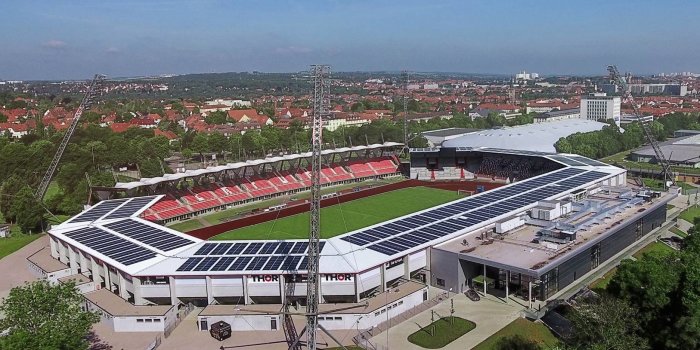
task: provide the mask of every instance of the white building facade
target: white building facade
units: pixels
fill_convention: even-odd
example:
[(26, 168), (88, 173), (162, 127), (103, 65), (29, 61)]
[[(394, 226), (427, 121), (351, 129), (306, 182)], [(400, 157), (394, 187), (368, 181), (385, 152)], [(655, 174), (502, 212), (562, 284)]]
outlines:
[(589, 120), (598, 121), (614, 120), (619, 123), (621, 112), (621, 101), (620, 97), (614, 96), (608, 96), (604, 93), (594, 93), (581, 98), (580, 112), (581, 118)]

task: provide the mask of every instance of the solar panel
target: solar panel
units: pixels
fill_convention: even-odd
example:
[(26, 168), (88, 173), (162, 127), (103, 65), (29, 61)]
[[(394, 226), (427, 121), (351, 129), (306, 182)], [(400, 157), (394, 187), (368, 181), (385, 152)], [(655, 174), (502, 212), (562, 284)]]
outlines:
[(213, 249), (210, 255), (224, 255), (229, 249), (233, 244), (234, 243), (221, 243)]
[(175, 271), (191, 271), (196, 265), (200, 263), (203, 259), (202, 257), (193, 257), (188, 259)]
[(248, 245), (248, 243), (235, 243), (226, 253), (226, 255), (237, 255), (241, 253)]
[(296, 256), (286, 256), (284, 261), (282, 265), (281, 265), (279, 269), (282, 270), (288, 271), (289, 270), (296, 270), (299, 263), (302, 258), (303, 257), (298, 255)]
[(258, 253), (259, 254), (272, 254), (275, 250), (279, 244), (278, 242), (267, 242), (269, 243), (265, 243)]
[(292, 254), (301, 254), (305, 253), (308, 247), (308, 242), (296, 242), (290, 252)]
[(125, 202), (129, 201), (131, 198), (127, 198), (123, 199), (111, 200), (100, 202), (86, 211), (73, 218), (68, 221), (72, 223), (79, 222), (88, 222), (96, 220), (118, 207)]
[(280, 242), (280, 243), (274, 253), (275, 254), (289, 254), (292, 248), (295, 244), (294, 242)]
[(223, 257), (219, 259), (219, 261), (214, 264), (210, 271), (226, 271), (229, 266), (235, 259), (235, 257)]
[(263, 243), (250, 243), (246, 249), (244, 250), (243, 254), (256, 254), (260, 249), (263, 245)]
[(269, 256), (258, 256), (253, 258), (253, 259), (250, 263), (246, 268), (246, 270), (261, 270), (269, 258)]
[(236, 258), (235, 262), (230, 265), (228, 269), (230, 271), (243, 271), (252, 259), (252, 257), (248, 256), (242, 256), (237, 258)]
[(144, 208), (145, 206), (156, 198), (156, 196), (149, 196), (145, 197), (140, 197), (132, 198), (127, 202), (123, 204), (117, 209), (113, 211), (102, 219), (114, 219), (131, 217), (133, 215)]
[(302, 260), (299, 264), (297, 268), (297, 270), (308, 270), (308, 257), (306, 256), (304, 256)]
[(271, 256), (268, 261), (265, 265), (263, 269), (264, 270), (277, 270), (284, 261), (286, 257), (287, 256)]
[(110, 223), (104, 226), (116, 232), (163, 251), (167, 251), (187, 246), (194, 243), (193, 241), (164, 230), (159, 227), (152, 226), (130, 219)]
[(204, 245), (197, 250), (194, 255), (208, 255), (217, 245), (217, 243), (204, 243)]
[(129, 265), (150, 259), (156, 256), (155, 252), (103, 230), (95, 227), (89, 227), (66, 233), (66, 236), (124, 265)]
[(207, 271), (221, 258), (217, 257), (206, 257), (192, 270), (195, 271)]

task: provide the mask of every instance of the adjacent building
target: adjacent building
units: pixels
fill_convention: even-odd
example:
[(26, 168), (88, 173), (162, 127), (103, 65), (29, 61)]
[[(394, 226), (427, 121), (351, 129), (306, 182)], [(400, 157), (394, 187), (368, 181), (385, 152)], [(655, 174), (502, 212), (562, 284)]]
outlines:
[(583, 119), (598, 121), (602, 121), (613, 120), (619, 123), (621, 112), (621, 98), (617, 96), (609, 96), (605, 93), (594, 93), (586, 96), (582, 96), (580, 107), (580, 114)]

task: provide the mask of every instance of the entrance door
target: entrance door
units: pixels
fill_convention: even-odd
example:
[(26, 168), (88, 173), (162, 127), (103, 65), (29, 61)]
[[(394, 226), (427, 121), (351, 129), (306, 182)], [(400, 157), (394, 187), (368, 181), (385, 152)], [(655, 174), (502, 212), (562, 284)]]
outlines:
[(277, 330), (277, 319), (275, 318), (271, 318), (271, 330)]
[(201, 319), (200, 324), (200, 330), (206, 331), (207, 329), (208, 331), (208, 319)]

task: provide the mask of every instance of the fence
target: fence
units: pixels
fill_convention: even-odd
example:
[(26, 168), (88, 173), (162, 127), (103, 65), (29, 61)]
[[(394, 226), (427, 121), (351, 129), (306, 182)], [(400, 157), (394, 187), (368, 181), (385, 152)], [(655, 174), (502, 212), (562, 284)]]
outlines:
[(362, 348), (370, 350), (388, 350), (385, 345), (378, 344), (374, 344), (369, 340), (374, 336), (390, 329), (392, 325), (397, 325), (420, 313), (429, 309), (435, 306), (448, 298), (448, 292), (443, 292), (435, 297), (400, 314), (395, 316), (390, 319), (379, 324), (375, 327), (362, 331), (356, 336), (352, 338), (354, 344)]
[(160, 336), (156, 336), (156, 337), (153, 342), (148, 345), (145, 349), (146, 350), (154, 350), (158, 348), (161, 344), (162, 340)]
[(175, 321), (166, 326), (165, 330), (164, 331), (164, 335), (167, 339), (172, 332), (187, 315), (193, 310), (194, 310), (194, 305), (190, 303), (186, 304), (184, 307), (178, 311)]

